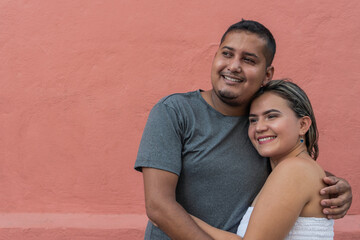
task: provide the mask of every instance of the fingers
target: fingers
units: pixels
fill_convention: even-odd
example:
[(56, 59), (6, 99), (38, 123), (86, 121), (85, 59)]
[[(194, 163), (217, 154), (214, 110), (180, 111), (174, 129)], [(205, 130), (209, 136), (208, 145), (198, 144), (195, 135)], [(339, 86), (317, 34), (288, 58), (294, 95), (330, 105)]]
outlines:
[[(332, 219), (338, 219), (344, 217), (351, 206), (352, 198), (351, 189), (350, 191), (346, 191), (337, 197), (335, 198), (328, 199), (324, 199), (321, 201), (321, 205), (325, 207), (327, 207), (323, 209), (323, 213), (327, 215), (327, 218)], [(334, 191), (331, 190), (331, 187), (327, 187), (329, 188), (323, 189), (320, 191), (325, 190), (325, 192), (329, 192), (334, 193), (337, 191), (340, 192), (342, 191), (338, 189)]]
[(347, 212), (347, 210), (350, 206), (350, 204), (346, 204), (341, 207), (329, 208), (324, 208), (323, 211), (324, 214), (328, 216), (326, 217), (329, 219), (337, 219), (341, 218), (345, 216)]
[(350, 185), (343, 179), (338, 178), (333, 176), (329, 177), (327, 177), (323, 178), (323, 181), (327, 184), (331, 186), (327, 187), (326, 187), (320, 190), (320, 194), (323, 195), (338, 195), (344, 193), (345, 193), (351, 189)]
[(334, 208), (341, 207), (348, 205), (350, 205), (352, 201), (352, 196), (348, 196), (340, 195), (339, 197), (330, 199), (324, 199), (321, 201), (321, 205), (324, 207)]
[(337, 195), (342, 193), (346, 191), (340, 186), (338, 185), (332, 185), (334, 186), (326, 187), (320, 190), (320, 194), (323, 195)]
[(330, 219), (338, 219), (344, 217), (349, 209), (352, 201), (352, 197), (351, 188), (349, 184), (346, 180), (333, 176), (329, 177), (322, 178), (324, 182), (330, 186), (326, 187), (320, 190), (320, 195), (326, 195), (330, 196), (330, 199), (324, 199), (321, 201), (321, 205), (324, 206), (323, 213)]
[(327, 176), (329, 177), (324, 177), (323, 180), (325, 184), (326, 182), (326, 184), (331, 186), (332, 185), (336, 184), (340, 179), (334, 176)]
[[(345, 205), (349, 204), (349, 208), (350, 207), (352, 200), (352, 196), (351, 191), (345, 191), (345, 192), (340, 195), (339, 195), (336, 197), (328, 199), (324, 199), (321, 201), (321, 205), (325, 207), (333, 207), (331, 208), (337, 207), (341, 207), (344, 205)], [(321, 191), (324, 190), (323, 188)], [(330, 192), (332, 192), (331, 189)]]

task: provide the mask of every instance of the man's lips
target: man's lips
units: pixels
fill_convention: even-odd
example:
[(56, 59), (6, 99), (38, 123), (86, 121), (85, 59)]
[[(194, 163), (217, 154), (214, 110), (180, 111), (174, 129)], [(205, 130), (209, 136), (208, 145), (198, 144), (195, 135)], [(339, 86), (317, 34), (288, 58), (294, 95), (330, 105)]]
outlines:
[(245, 80), (244, 78), (237, 76), (235, 76), (231, 74), (221, 74), (222, 77), (226, 80), (232, 82), (244, 82)]

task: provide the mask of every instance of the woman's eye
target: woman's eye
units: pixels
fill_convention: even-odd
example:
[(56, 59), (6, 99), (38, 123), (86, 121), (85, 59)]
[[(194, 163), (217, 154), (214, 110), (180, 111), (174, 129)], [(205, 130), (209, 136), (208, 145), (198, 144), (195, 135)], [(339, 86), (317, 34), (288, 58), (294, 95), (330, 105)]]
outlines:
[(273, 119), (277, 117), (277, 115), (271, 115), (273, 114), (267, 116), (268, 119)]
[(250, 119), (249, 120), (250, 124), (256, 123), (257, 121), (257, 119), (252, 118)]

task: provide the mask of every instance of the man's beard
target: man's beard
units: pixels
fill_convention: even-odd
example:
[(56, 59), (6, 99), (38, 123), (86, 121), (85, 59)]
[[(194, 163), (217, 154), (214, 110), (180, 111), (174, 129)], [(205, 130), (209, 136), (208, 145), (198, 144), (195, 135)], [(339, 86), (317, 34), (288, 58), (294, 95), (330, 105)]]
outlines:
[(239, 106), (242, 104), (236, 101), (236, 100), (238, 97), (239, 96), (231, 92), (227, 91), (220, 90), (217, 92), (214, 93), (219, 97), (219, 99), (222, 101), (227, 104), (231, 106)]

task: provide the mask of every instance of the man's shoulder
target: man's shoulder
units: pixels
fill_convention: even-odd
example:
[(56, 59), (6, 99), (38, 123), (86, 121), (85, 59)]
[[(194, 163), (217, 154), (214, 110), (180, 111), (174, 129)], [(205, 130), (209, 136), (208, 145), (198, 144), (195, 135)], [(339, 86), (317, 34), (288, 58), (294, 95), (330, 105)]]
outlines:
[(169, 95), (162, 98), (159, 102), (165, 104), (170, 104), (176, 102), (190, 101), (199, 98), (199, 90), (195, 91), (194, 91), (183, 93), (174, 93)]
[(194, 108), (201, 106), (202, 101), (201, 99), (200, 90), (196, 90), (198, 91), (194, 91), (183, 93), (174, 93), (160, 99), (157, 105), (164, 105), (173, 109), (186, 110), (184, 109), (190, 108)]

